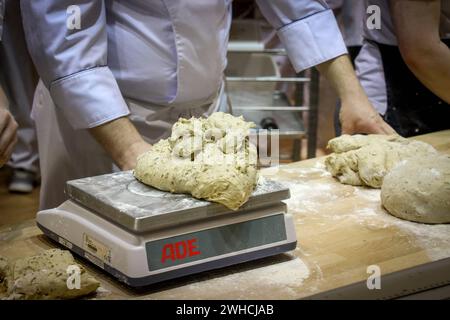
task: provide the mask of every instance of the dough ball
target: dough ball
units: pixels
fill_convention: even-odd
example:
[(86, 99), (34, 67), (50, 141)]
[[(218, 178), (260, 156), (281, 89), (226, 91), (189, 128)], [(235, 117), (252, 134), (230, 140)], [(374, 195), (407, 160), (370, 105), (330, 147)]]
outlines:
[[(9, 299), (68, 299), (80, 297), (96, 291), (100, 284), (96, 279), (88, 275), (84, 268), (76, 263), (70, 252), (66, 250), (52, 249), (44, 252), (38, 255), (21, 259), (16, 261), (12, 269), (11, 276), (11, 281), (8, 289)], [(68, 267), (74, 265), (80, 267), (80, 289), (68, 289), (67, 281), (69, 274), (67, 273)]]
[(327, 170), (342, 183), (358, 186), (366, 186), (374, 188), (381, 188), (384, 177), (396, 164), (405, 159), (421, 155), (436, 154), (436, 150), (430, 145), (419, 141), (409, 140), (398, 136), (372, 135), (365, 136), (361, 135), (343, 135), (343, 136), (330, 140), (328, 146), (334, 153), (326, 158), (325, 162)]
[(385, 177), (381, 190), (381, 197), (382, 203), (389, 213), (397, 217), (407, 220), (426, 223), (450, 223), (450, 156), (444, 155), (433, 155), (407, 159), (401, 162)]
[(255, 146), (248, 141), (249, 129), (255, 125), (241, 118), (220, 112), (212, 114), (208, 119), (202, 118), (181, 119), (172, 127), (172, 134), (170, 138), (161, 140), (148, 152), (138, 158), (136, 167), (133, 172), (136, 179), (146, 184), (161, 190), (177, 193), (187, 193), (197, 198), (220, 203), (235, 211), (246, 202), (256, 186), (257, 176), (257, 151)]

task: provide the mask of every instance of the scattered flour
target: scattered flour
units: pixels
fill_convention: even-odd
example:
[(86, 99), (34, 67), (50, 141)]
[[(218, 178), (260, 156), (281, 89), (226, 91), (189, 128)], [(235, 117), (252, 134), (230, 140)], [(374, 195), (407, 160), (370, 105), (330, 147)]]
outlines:
[(96, 295), (95, 299), (104, 298), (109, 296), (113, 293), (111, 291), (105, 288), (100, 286), (101, 287), (98, 287), (96, 291)]
[(441, 176), (441, 172), (434, 168), (431, 168), (431, 170), (429, 172), (435, 176), (436, 178)]
[(366, 218), (375, 217), (379, 215), (376, 211), (370, 208), (361, 208), (356, 211), (356, 216), (363, 217), (361, 218)]
[(380, 203), (380, 193), (381, 193), (380, 189), (375, 189), (363, 187), (353, 187), (354, 189), (354, 195), (362, 197), (366, 200), (371, 202), (375, 202)]
[(394, 227), (398, 229), (400, 232), (409, 234), (411, 236), (411, 240), (422, 248), (426, 249), (428, 255), (432, 260), (436, 260), (446, 258), (450, 256), (450, 224), (425, 224), (407, 221), (395, 217), (385, 212), (377, 212), (376, 209), (370, 208), (358, 209), (354, 216), (360, 224), (374, 229), (378, 229)]
[(214, 292), (223, 288), (232, 285), (235, 290), (240, 291), (244, 288), (248, 288), (250, 283), (257, 284), (257, 286), (252, 288), (253, 292), (242, 292), (242, 297), (251, 297), (253, 293), (255, 294), (263, 288), (273, 290), (282, 290), (290, 296), (297, 297), (293, 288), (298, 288), (310, 275), (310, 270), (302, 260), (298, 258), (294, 258), (291, 260), (240, 272), (238, 272), (227, 275), (189, 284), (187, 289), (192, 290), (198, 290), (201, 286), (201, 289), (207, 292)]
[(282, 170), (285, 172), (290, 173), (295, 173), (295, 175), (301, 178), (307, 177), (308, 176), (312, 174), (321, 174), (318, 176), (322, 177), (331, 176), (331, 174), (327, 171), (321, 168), (308, 168), (304, 169), (292, 168), (287, 168)]
[(411, 235), (413, 240), (422, 247), (427, 249), (427, 252), (430, 258), (437, 259), (445, 258), (450, 256), (450, 224), (427, 224), (412, 222), (400, 219), (391, 215), (381, 208), (380, 191), (381, 190), (355, 187), (355, 195), (362, 197), (368, 201), (368, 207), (357, 209), (353, 216), (357, 219), (360, 224), (379, 229), (382, 228), (396, 227), (398, 229)]
[[(333, 222), (328, 221), (338, 221), (346, 219), (354, 221), (362, 227), (374, 230), (390, 228), (396, 228), (399, 234), (409, 236), (411, 242), (425, 249), (432, 260), (450, 257), (450, 224), (444, 224), (430, 225), (412, 222), (393, 217), (382, 208), (379, 189), (350, 186), (337, 186), (333, 179), (321, 178), (329, 175), (323, 163), (317, 162), (311, 169), (295, 168), (288, 166), (282, 166), (278, 168), (279, 176), (273, 178), (290, 188), (291, 198), (284, 201), (287, 205), (289, 211), (295, 215), (301, 215), (307, 217), (317, 217), (316, 222), (323, 227), (330, 226)], [(338, 212), (333, 211), (335, 203), (348, 197), (351, 203), (348, 210), (342, 209)], [(304, 219), (295, 219), (296, 225), (302, 225)]]
[(318, 212), (321, 204), (320, 201), (317, 201), (318, 198), (325, 198), (329, 200), (337, 199), (339, 197), (332, 193), (332, 185), (328, 184), (319, 183), (311, 182), (303, 182), (305, 183), (297, 182), (283, 181), (283, 184), (288, 187), (289, 187), (291, 196), (290, 198), (284, 201), (288, 206), (288, 208), (299, 210), (300, 212), (304, 211), (313, 212)]

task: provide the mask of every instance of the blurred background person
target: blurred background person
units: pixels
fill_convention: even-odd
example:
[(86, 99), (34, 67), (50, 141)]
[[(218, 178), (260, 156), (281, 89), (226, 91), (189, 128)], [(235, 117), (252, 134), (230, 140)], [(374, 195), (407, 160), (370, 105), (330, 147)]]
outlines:
[[(17, 130), (17, 124), (10, 112), (9, 113), (7, 100), (0, 86), (0, 169), (8, 161), (11, 155), (14, 146), (17, 140), (16, 132)], [(5, 8), (4, 1), (2, 0), (0, 3), (0, 44), (1, 44), (3, 33), (3, 27)], [(0, 74), (2, 70), (2, 64), (0, 64)]]
[(376, 5), (380, 10), (381, 28), (369, 28), (364, 22), (364, 44), (356, 60), (356, 69), (358, 77), (371, 102), (388, 123), (401, 135), (407, 137), (450, 128), (450, 48), (450, 1), (443, 0), (414, 1), (410, 0), (366, 0), (366, 6)]
[(13, 150), (14, 145), (17, 141), (17, 124), (10, 112), (8, 110), (6, 98), (0, 86), (0, 169), (9, 160)]
[[(20, 1), (12, 0), (0, 0), (0, 5), (3, 9), (2, 39), (0, 43), (0, 83), (7, 98), (10, 112), (19, 126), (17, 132), (17, 142), (14, 148), (8, 165), (13, 168), (13, 173), (8, 188), (10, 192), (28, 193), (32, 191), (38, 180), (38, 159), (37, 140), (35, 130), (34, 123), (30, 116), (31, 109), (34, 91), (37, 83), (37, 76), (32, 62), (27, 50), (20, 12)], [(8, 128), (5, 124), (13, 123), (11, 119), (7, 121), (3, 121), (3, 129)], [(5, 131), (2, 136), (10, 137)], [(2, 145), (0, 142), (0, 151)]]

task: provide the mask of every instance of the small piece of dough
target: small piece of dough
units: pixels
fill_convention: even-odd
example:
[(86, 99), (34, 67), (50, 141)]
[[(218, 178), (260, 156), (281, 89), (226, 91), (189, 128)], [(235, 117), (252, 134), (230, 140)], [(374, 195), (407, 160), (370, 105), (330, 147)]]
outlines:
[(0, 256), (0, 295), (6, 292), (8, 288), (8, 281), (10, 274), (10, 266), (8, 260), (4, 257)]
[(327, 170), (342, 183), (358, 186), (368, 186), (374, 188), (381, 188), (384, 177), (396, 164), (405, 159), (421, 155), (436, 154), (436, 150), (430, 145), (423, 142), (406, 139), (398, 136), (372, 135), (365, 136), (361, 135), (343, 135), (343, 136), (330, 140), (328, 146), (334, 153), (327, 157), (325, 161)]
[(218, 111), (206, 119), (202, 118), (181, 119), (173, 125), (171, 137), (160, 141), (154, 145), (152, 149), (138, 158), (133, 174), (140, 181), (161, 190), (177, 193), (188, 193), (197, 198), (221, 203), (232, 210), (236, 210), (247, 201), (256, 185), (257, 179), (257, 149), (248, 139), (249, 130), (255, 124), (245, 121), (242, 117), (236, 117)]
[[(11, 270), (10, 279), (8, 290), (9, 299), (22, 299), (26, 300), (33, 299), (68, 299), (80, 297), (96, 291), (100, 284), (96, 279), (88, 275), (84, 268), (76, 263), (70, 252), (66, 250), (50, 249), (38, 255), (17, 260)], [(68, 289), (67, 280), (70, 275), (68, 272), (68, 266), (77, 266), (80, 271), (80, 288)]]
[(397, 217), (407, 220), (425, 223), (450, 223), (450, 157), (446, 155), (433, 155), (407, 159), (398, 164), (390, 173), (385, 176), (381, 191), (381, 197), (382, 203), (389, 213)]

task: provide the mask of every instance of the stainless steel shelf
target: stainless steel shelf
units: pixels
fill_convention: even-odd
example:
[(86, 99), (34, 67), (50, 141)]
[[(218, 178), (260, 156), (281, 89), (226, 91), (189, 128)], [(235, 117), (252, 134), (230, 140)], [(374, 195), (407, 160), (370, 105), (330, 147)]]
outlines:
[[(283, 48), (266, 49), (261, 37), (261, 26), (259, 22), (245, 21), (234, 21), (231, 29), (230, 44), (228, 51), (228, 65), (225, 74), (226, 91), (228, 96), (229, 111), (235, 115), (242, 115), (248, 120), (252, 121), (260, 127), (261, 121), (266, 118), (273, 118), (279, 129), (279, 132), (268, 132), (272, 135), (276, 134), (283, 139), (293, 139), (292, 160), (296, 161), (300, 160), (301, 146), (301, 139), (308, 138), (308, 159), (315, 156), (317, 133), (318, 77), (314, 70), (305, 77), (305, 73), (298, 74), (297, 77), (282, 77), (279, 68), (272, 56), (286, 56), (288, 52)], [(280, 83), (296, 84), (295, 104), (288, 100), (286, 96), (277, 90)], [(303, 89), (309, 89), (309, 102), (304, 102)], [(305, 129), (304, 120), (308, 117), (308, 130)]]
[(266, 118), (273, 118), (275, 122), (279, 127), (279, 131), (267, 132), (270, 134), (277, 134), (281, 138), (303, 138), (307, 134), (302, 120), (300, 116), (299, 109), (304, 112), (310, 108), (306, 106), (290, 106), (287, 98), (285, 94), (279, 91), (271, 92), (252, 92), (235, 90), (237, 91), (228, 91), (229, 97), (232, 103), (234, 115), (242, 115), (246, 119), (255, 123), (257, 127), (256, 130), (261, 129), (261, 121)]

